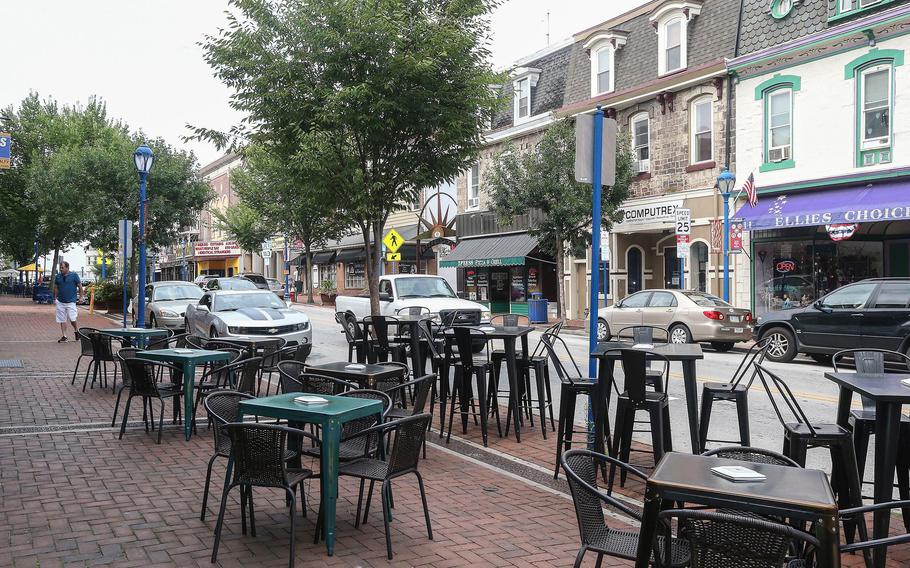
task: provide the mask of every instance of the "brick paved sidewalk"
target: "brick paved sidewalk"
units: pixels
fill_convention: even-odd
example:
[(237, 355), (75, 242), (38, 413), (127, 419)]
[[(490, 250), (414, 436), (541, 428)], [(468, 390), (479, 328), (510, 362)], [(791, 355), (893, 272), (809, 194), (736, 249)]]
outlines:
[[(206, 464), (211, 453), (211, 434), (204, 428), (189, 442), (183, 441), (182, 428), (166, 425), (162, 445), (157, 446), (153, 434), (146, 434), (136, 412), (122, 441), (109, 426), (115, 397), (108, 388), (81, 389), (81, 377), (71, 386), (72, 368), (79, 349), (74, 343), (58, 344), (52, 309), (0, 296), (0, 358), (22, 358), (26, 367), (0, 371), (0, 566), (112, 565), (208, 566), (225, 461), (216, 461), (207, 520), (198, 520)], [(449, 446), (431, 432), (427, 459), (419, 464), (426, 482), (435, 540), (427, 540), (417, 486), (410, 478), (396, 481), (392, 537), (395, 561), (387, 562), (381, 518), (375, 513), (365, 527), (353, 528), (357, 483), (342, 479), (338, 509), (338, 538), (335, 557), (326, 556), (324, 545), (312, 545), (319, 482), (307, 485), (309, 516), (296, 524), (297, 566), (571, 566), (578, 548), (578, 534), (572, 503), (563, 480), (552, 482), (556, 440), (552, 432), (544, 441), (535, 417), (535, 427), (525, 426), (520, 444), (491, 432), (490, 449), (481, 448), (479, 428), (471, 424), (463, 435), (458, 427)], [(257, 537), (240, 534), (239, 492), (234, 491), (228, 510), (218, 566), (286, 566), (289, 521), (281, 491), (256, 489)], [(910, 565), (910, 546), (894, 548), (888, 567)], [(80, 311), (80, 324), (101, 328), (113, 325), (109, 320)], [(641, 500), (642, 485), (633, 483), (619, 492), (630, 500)], [(633, 461), (647, 470), (652, 465), (650, 453), (633, 454)], [(627, 566), (631, 564), (606, 558), (604, 566)], [(861, 566), (859, 556), (844, 559), (847, 566)], [(594, 566), (594, 555), (589, 555), (584, 566)]]

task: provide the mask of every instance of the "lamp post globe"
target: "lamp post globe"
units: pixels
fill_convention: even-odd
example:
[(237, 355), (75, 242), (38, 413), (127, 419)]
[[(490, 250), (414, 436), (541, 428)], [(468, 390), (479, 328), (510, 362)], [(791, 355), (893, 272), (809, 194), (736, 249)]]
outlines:
[(152, 168), (155, 158), (153, 152), (150, 147), (143, 143), (136, 150), (133, 155), (135, 164), (140, 180), (139, 211), (139, 258), (138, 275), (136, 295), (137, 299), (136, 327), (145, 327), (145, 298), (144, 291), (146, 283), (146, 244), (145, 240), (146, 204), (146, 187), (147, 177)]
[(735, 183), (735, 175), (725, 168), (717, 179), (717, 187), (723, 199), (723, 300), (729, 302), (730, 297), (729, 274), (729, 201), (730, 195)]

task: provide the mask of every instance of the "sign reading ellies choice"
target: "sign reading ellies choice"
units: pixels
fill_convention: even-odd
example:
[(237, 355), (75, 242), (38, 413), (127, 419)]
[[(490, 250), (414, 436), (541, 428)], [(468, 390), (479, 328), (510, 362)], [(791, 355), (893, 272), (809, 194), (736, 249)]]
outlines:
[(196, 257), (217, 256), (234, 256), (240, 254), (240, 248), (236, 241), (208, 241), (194, 244), (194, 253)]

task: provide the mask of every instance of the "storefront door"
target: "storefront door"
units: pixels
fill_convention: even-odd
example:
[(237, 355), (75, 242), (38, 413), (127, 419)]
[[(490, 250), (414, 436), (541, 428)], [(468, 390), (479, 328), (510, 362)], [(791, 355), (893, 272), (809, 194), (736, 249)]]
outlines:
[(676, 247), (664, 247), (664, 288), (672, 289), (676, 289), (680, 288), (680, 264), (676, 252)]
[(507, 268), (493, 268), (490, 272), (490, 304), (491, 312), (496, 313), (508, 313), (510, 310), (511, 293), (510, 270)]
[(887, 262), (888, 260), (887, 272), (887, 276), (894, 277), (906, 277), (910, 276), (910, 255), (907, 250), (910, 249), (910, 241), (894, 241), (888, 243)]

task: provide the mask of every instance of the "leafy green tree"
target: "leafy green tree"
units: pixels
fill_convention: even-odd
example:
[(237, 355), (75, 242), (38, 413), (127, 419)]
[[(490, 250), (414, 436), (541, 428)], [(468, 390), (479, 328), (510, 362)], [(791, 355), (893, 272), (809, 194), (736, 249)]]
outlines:
[(280, 159), (259, 146), (254, 145), (244, 149), (244, 167), (232, 171), (231, 183), (241, 200), (260, 215), (264, 222), (273, 232), (288, 235), (301, 241), (306, 261), (307, 303), (313, 303), (313, 250), (325, 245), (328, 240), (340, 238), (348, 232), (349, 227), (344, 218), (335, 214), (332, 197), (322, 193), (318, 187), (307, 191), (300, 190), (300, 175), (296, 167), (297, 161), (291, 162)]
[(364, 239), (372, 312), (379, 313), (378, 280), (382, 232), (389, 215), (415, 201), (422, 190), (453, 179), (474, 161), (482, 145), (482, 134), (498, 106), (498, 95), (488, 86), (500, 81), (488, 62), (489, 13), (498, 0), (231, 0), (236, 13), (229, 14), (229, 26), (204, 41), (205, 58), (217, 75), (233, 92), (230, 105), (246, 117), (226, 134), (197, 127), (195, 135), (224, 145), (253, 142), (265, 147), (279, 159), (296, 162), (301, 192), (330, 197), (335, 213), (360, 231)]
[(244, 251), (248, 250), (253, 251), (259, 250), (264, 240), (269, 239), (274, 232), (265, 224), (260, 214), (242, 201), (229, 207), (223, 211), (217, 210), (212, 211), (216, 221), (216, 227), (227, 234), (238, 243), (241, 249), (240, 273), (244, 272)]
[[(574, 173), (575, 137), (573, 124), (566, 119), (552, 125), (544, 134), (535, 148), (520, 153), (509, 145), (496, 156), (483, 181), (484, 190), (491, 195), (496, 213), (500, 221), (508, 223), (516, 216), (536, 209), (543, 213), (540, 220), (528, 232), (540, 242), (541, 249), (553, 255), (556, 259), (558, 280), (562, 278), (566, 253), (583, 258), (591, 242), (593, 188), (590, 184), (576, 183)], [(631, 146), (627, 136), (620, 136), (617, 143), (616, 162), (616, 184), (602, 191), (602, 225), (608, 229), (621, 218), (620, 206), (627, 196), (632, 176), (632, 157)], [(558, 317), (564, 317), (565, 310), (562, 286), (556, 286)]]

